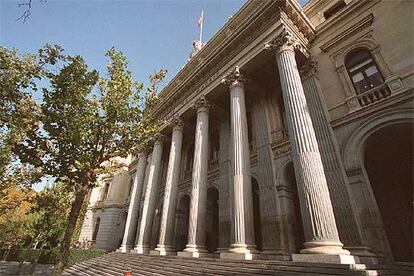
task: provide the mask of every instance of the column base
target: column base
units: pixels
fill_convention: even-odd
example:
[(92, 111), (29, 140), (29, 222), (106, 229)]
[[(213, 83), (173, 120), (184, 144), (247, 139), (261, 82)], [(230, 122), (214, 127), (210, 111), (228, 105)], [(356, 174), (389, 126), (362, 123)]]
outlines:
[(300, 251), (301, 254), (311, 254), (330, 255), (350, 255), (349, 251), (342, 248), (343, 244), (341, 242), (333, 241), (313, 241), (309, 242), (305, 242), (304, 244), (305, 248)]
[(182, 252), (177, 252), (177, 256), (179, 257), (194, 258), (218, 258), (219, 256), (219, 255), (215, 253), (203, 252), (192, 252), (180, 251)]
[(360, 262), (359, 258), (355, 256), (349, 255), (337, 255), (315, 254), (292, 254), (292, 261), (295, 262), (317, 263), (343, 264), (355, 264)]
[(149, 255), (158, 256), (176, 256), (177, 254), (178, 253), (174, 251), (160, 250), (150, 250)]
[(261, 255), (260, 254), (244, 253), (238, 253), (227, 252), (223, 253), (220, 253), (220, 259), (240, 260), (246, 260), (261, 259)]
[(118, 252), (123, 253), (127, 253), (129, 252), (133, 249), (132, 246), (126, 245), (120, 245), (122, 246), (115, 251)]
[(256, 248), (256, 246), (254, 245), (250, 245), (237, 243), (235, 244), (231, 244), (230, 248), (228, 252), (230, 253), (247, 254), (258, 254), (259, 252)]
[(177, 255), (177, 253), (171, 246), (157, 245), (157, 247), (153, 250), (150, 251), (150, 255), (161, 256), (173, 255)]
[(149, 247), (145, 246), (139, 246), (135, 247), (133, 250), (129, 251), (132, 253), (139, 254), (148, 254), (150, 252)]

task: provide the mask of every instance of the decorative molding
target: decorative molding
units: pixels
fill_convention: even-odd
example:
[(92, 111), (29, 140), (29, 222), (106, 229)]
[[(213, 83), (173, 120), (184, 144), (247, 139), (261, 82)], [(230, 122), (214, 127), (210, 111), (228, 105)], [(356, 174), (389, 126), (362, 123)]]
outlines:
[(306, 59), (306, 60), (299, 69), (299, 72), (301, 76), (302, 80), (309, 78), (310, 76), (314, 76), (318, 78), (318, 64), (316, 60), (315, 60), (313, 56), (310, 57)]
[(175, 130), (179, 130), (182, 131), (184, 126), (183, 120), (177, 115), (173, 115), (175, 116), (172, 116), (172, 118), (170, 122), (170, 124), (173, 128), (173, 132)]
[(164, 134), (160, 133), (157, 133), (157, 135), (156, 133), (152, 139), (153, 143), (154, 141), (154, 145), (158, 144), (162, 144), (165, 140), (165, 138), (166, 138)]
[(230, 72), (223, 78), (221, 82), (225, 84), (229, 85), (230, 89), (236, 86), (244, 87), (244, 84), (248, 81), (240, 71), (240, 67), (238, 66), (236, 66), (234, 70)]
[[(290, 19), (298, 30), (302, 39), (305, 44), (314, 36), (314, 28), (296, 2), (292, 0), (280, 0), (276, 1), (250, 1), (242, 7), (238, 13), (227, 23), (224, 28), (215, 35), (201, 50), (177, 75), (164, 89), (160, 95), (160, 100), (153, 115), (162, 118), (167, 118), (172, 115), (172, 110), (181, 109), (188, 105), (198, 97), (197, 95), (209, 93), (213, 89), (212, 84), (219, 85), (223, 71), (231, 62), (237, 56), (256, 39), (272, 27), (275, 23), (283, 21), (281, 17)], [(201, 63), (197, 62), (200, 58), (204, 59)], [(181, 80), (179, 84), (177, 80)]]
[(353, 25), (343, 32), (328, 41), (320, 46), (320, 48), (323, 52), (327, 52), (333, 48), (335, 46), (341, 42), (346, 39), (351, 35), (356, 33), (369, 26), (371, 26), (374, 20), (374, 15), (371, 13)]
[(205, 96), (202, 96), (202, 97), (195, 101), (194, 106), (193, 104), (193, 109), (194, 109), (198, 112), (196, 113), (202, 112), (206, 112), (208, 113), (211, 106)]
[(292, 51), (300, 47), (300, 43), (298, 39), (293, 36), (291, 32), (287, 31), (286, 28), (283, 28), (282, 32), (277, 36), (270, 41), (266, 43), (265, 42), (264, 48), (267, 50), (273, 50), (277, 53), (288, 50)]

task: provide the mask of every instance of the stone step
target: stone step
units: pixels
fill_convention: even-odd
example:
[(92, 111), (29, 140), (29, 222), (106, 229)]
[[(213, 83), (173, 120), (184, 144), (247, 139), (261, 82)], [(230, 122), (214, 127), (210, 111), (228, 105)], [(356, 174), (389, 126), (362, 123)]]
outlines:
[(189, 258), (174, 256), (158, 256), (142, 255), (131, 253), (127, 253), (113, 252), (75, 265), (65, 270), (66, 275), (73, 275), (84, 276), (88, 275), (115, 276), (122, 275), (131, 266), (134, 275), (145, 276), (178, 276), (182, 275), (195, 276), (204, 276), (212, 275), (219, 276), (258, 275), (264, 276), (269, 275), (282, 275), (286, 276), (301, 275), (311, 276), (322, 275), (355, 275), (378, 276), (387, 275), (404, 276), (413, 275), (413, 266), (409, 265), (368, 265), (358, 264), (354, 265), (301, 263), (289, 261), (273, 260), (251, 260), (247, 261), (222, 259), (216, 258)]
[[(283, 271), (287, 272), (290, 271), (297, 272), (316, 273), (319, 275), (329, 274), (348, 275), (358, 275), (357, 273), (344, 270), (344, 268), (350, 268), (346, 266), (334, 269), (330, 268), (307, 267), (295, 266), (291, 265), (287, 266), (280, 263), (274, 264), (269, 263), (265, 264), (258, 262), (254, 263), (246, 262), (228, 262), (212, 261), (209, 265), (212, 263), (222, 269), (228, 269), (233, 270), (239, 268), (252, 269), (256, 270), (259, 268), (263, 275), (267, 275), (266, 272), (271, 273), (268, 275), (273, 275), (274, 271)], [(203, 260), (192, 258), (172, 257), (158, 256), (158, 261), (162, 261), (167, 264), (169, 262), (177, 264), (183, 261), (188, 264), (189, 263), (195, 264), (199, 266), (205, 265), (209, 261), (202, 259)], [(137, 257), (135, 253), (128, 257), (133, 258), (131, 262), (138, 258), (145, 259), (150, 259), (154, 257), (148, 256), (142, 256)], [(358, 274), (361, 275), (366, 275), (364, 274)]]
[[(294, 268), (293, 267), (294, 271), (288, 271), (293, 269), (292, 268), (274, 267), (253, 266), (248, 267), (244, 266), (238, 267), (233, 266), (229, 267), (219, 263), (213, 267), (211, 264), (206, 264), (201, 260), (197, 259), (181, 258), (186, 263), (179, 263), (177, 258), (175, 258), (175, 262), (165, 262), (165, 258), (163, 261), (163, 257), (157, 257), (157, 262), (165, 264), (165, 266), (177, 266), (181, 268), (186, 267), (190, 267), (193, 271), (198, 268), (201, 267), (208, 269), (213, 269), (213, 271), (219, 270), (225, 273), (215, 273), (218, 275), (227, 275), (232, 272), (247, 273), (251, 274), (266, 275), (280, 275), (279, 273), (287, 274), (296, 275), (295, 273), (300, 272), (304, 272), (304, 268)], [(324, 271), (319, 271), (314, 275), (332, 274), (332, 273)], [(129, 261), (131, 263), (139, 261), (139, 259), (146, 259), (141, 257), (139, 257)], [(307, 271), (305, 270), (308, 276), (312, 271)], [(357, 275), (355, 272), (350, 275)], [(195, 264), (189, 264), (193, 262)], [(204, 269), (203, 272), (207, 272)], [(358, 274), (361, 275), (366, 275), (364, 274)]]

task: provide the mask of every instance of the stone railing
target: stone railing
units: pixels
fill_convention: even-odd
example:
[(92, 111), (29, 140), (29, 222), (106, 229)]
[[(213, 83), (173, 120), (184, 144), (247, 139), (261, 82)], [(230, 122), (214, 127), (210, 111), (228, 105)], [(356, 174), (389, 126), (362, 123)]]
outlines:
[(369, 106), (370, 105), (380, 101), (386, 98), (391, 95), (391, 93), (386, 84), (383, 84), (367, 91), (356, 96), (361, 107)]

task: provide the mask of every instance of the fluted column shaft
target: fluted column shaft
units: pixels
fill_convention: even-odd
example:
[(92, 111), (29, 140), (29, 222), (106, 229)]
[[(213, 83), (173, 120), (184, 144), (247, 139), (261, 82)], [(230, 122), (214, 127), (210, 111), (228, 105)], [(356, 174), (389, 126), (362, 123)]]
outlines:
[(161, 255), (166, 255), (168, 252), (173, 251), (173, 244), (174, 224), (177, 200), (178, 186), (182, 144), (183, 132), (182, 123), (178, 122), (173, 128), (170, 153), (165, 188), (164, 197), (160, 228), (159, 241), (156, 250), (160, 252)]
[(361, 235), (354, 211), (354, 207), (351, 198), (348, 181), (344, 167), (340, 157), (339, 148), (335, 135), (329, 121), (329, 117), (327, 109), (322, 99), (321, 91), (318, 80), (316, 76), (316, 63), (309, 62), (307, 75), (303, 81), (303, 86), (316, 135), (321, 156), (334, 210), (335, 216), (340, 238), (346, 247), (359, 248), (355, 251), (360, 251), (363, 249)]
[(339, 239), (337, 228), (326, 180), (315, 134), (297, 66), (293, 46), (285, 45), (277, 51), (276, 56), (286, 113), (286, 117), (292, 150), (292, 157), (297, 181), (298, 191), (306, 241), (305, 248), (300, 253), (329, 254), (336, 255), (338, 254), (349, 255), (348, 251), (342, 249), (342, 244)]
[(194, 253), (203, 252), (207, 252), (205, 243), (206, 235), (207, 184), (208, 162), (208, 146), (209, 124), (209, 119), (208, 106), (204, 99), (204, 104), (201, 100), (197, 107), (197, 116), (195, 138), (194, 160), (193, 164), (190, 209), (189, 219), (188, 242), (184, 251)]
[(161, 160), (162, 156), (163, 146), (162, 138), (161, 137), (156, 140), (154, 144), (150, 166), (149, 170), (148, 181), (146, 187), (145, 195), (140, 225), (139, 230), (138, 240), (135, 249), (138, 254), (148, 253), (152, 229), (152, 225), (154, 216), (156, 196), (157, 190), (158, 190), (159, 176), (161, 173)]
[(147, 154), (143, 151), (139, 153), (137, 166), (130, 198), (130, 204), (129, 202), (128, 213), (124, 233), (123, 240), (122, 244), (120, 248), (121, 252), (125, 252), (130, 249), (133, 248), (135, 239), (135, 232), (137, 227), (137, 223), (139, 211), (139, 201), (141, 196), (142, 188), (144, 183), (145, 173), (147, 161)]
[(252, 249), (254, 251), (255, 245), (253, 211), (253, 204), (251, 180), (250, 169), (250, 154), (248, 140), (248, 130), (246, 113), (244, 83), (239, 79), (234, 79), (230, 86), (230, 100), (231, 122), (231, 134), (233, 145), (233, 164), (232, 168), (233, 172), (233, 187), (234, 201), (233, 224), (234, 238), (229, 251), (233, 253), (251, 253)]

